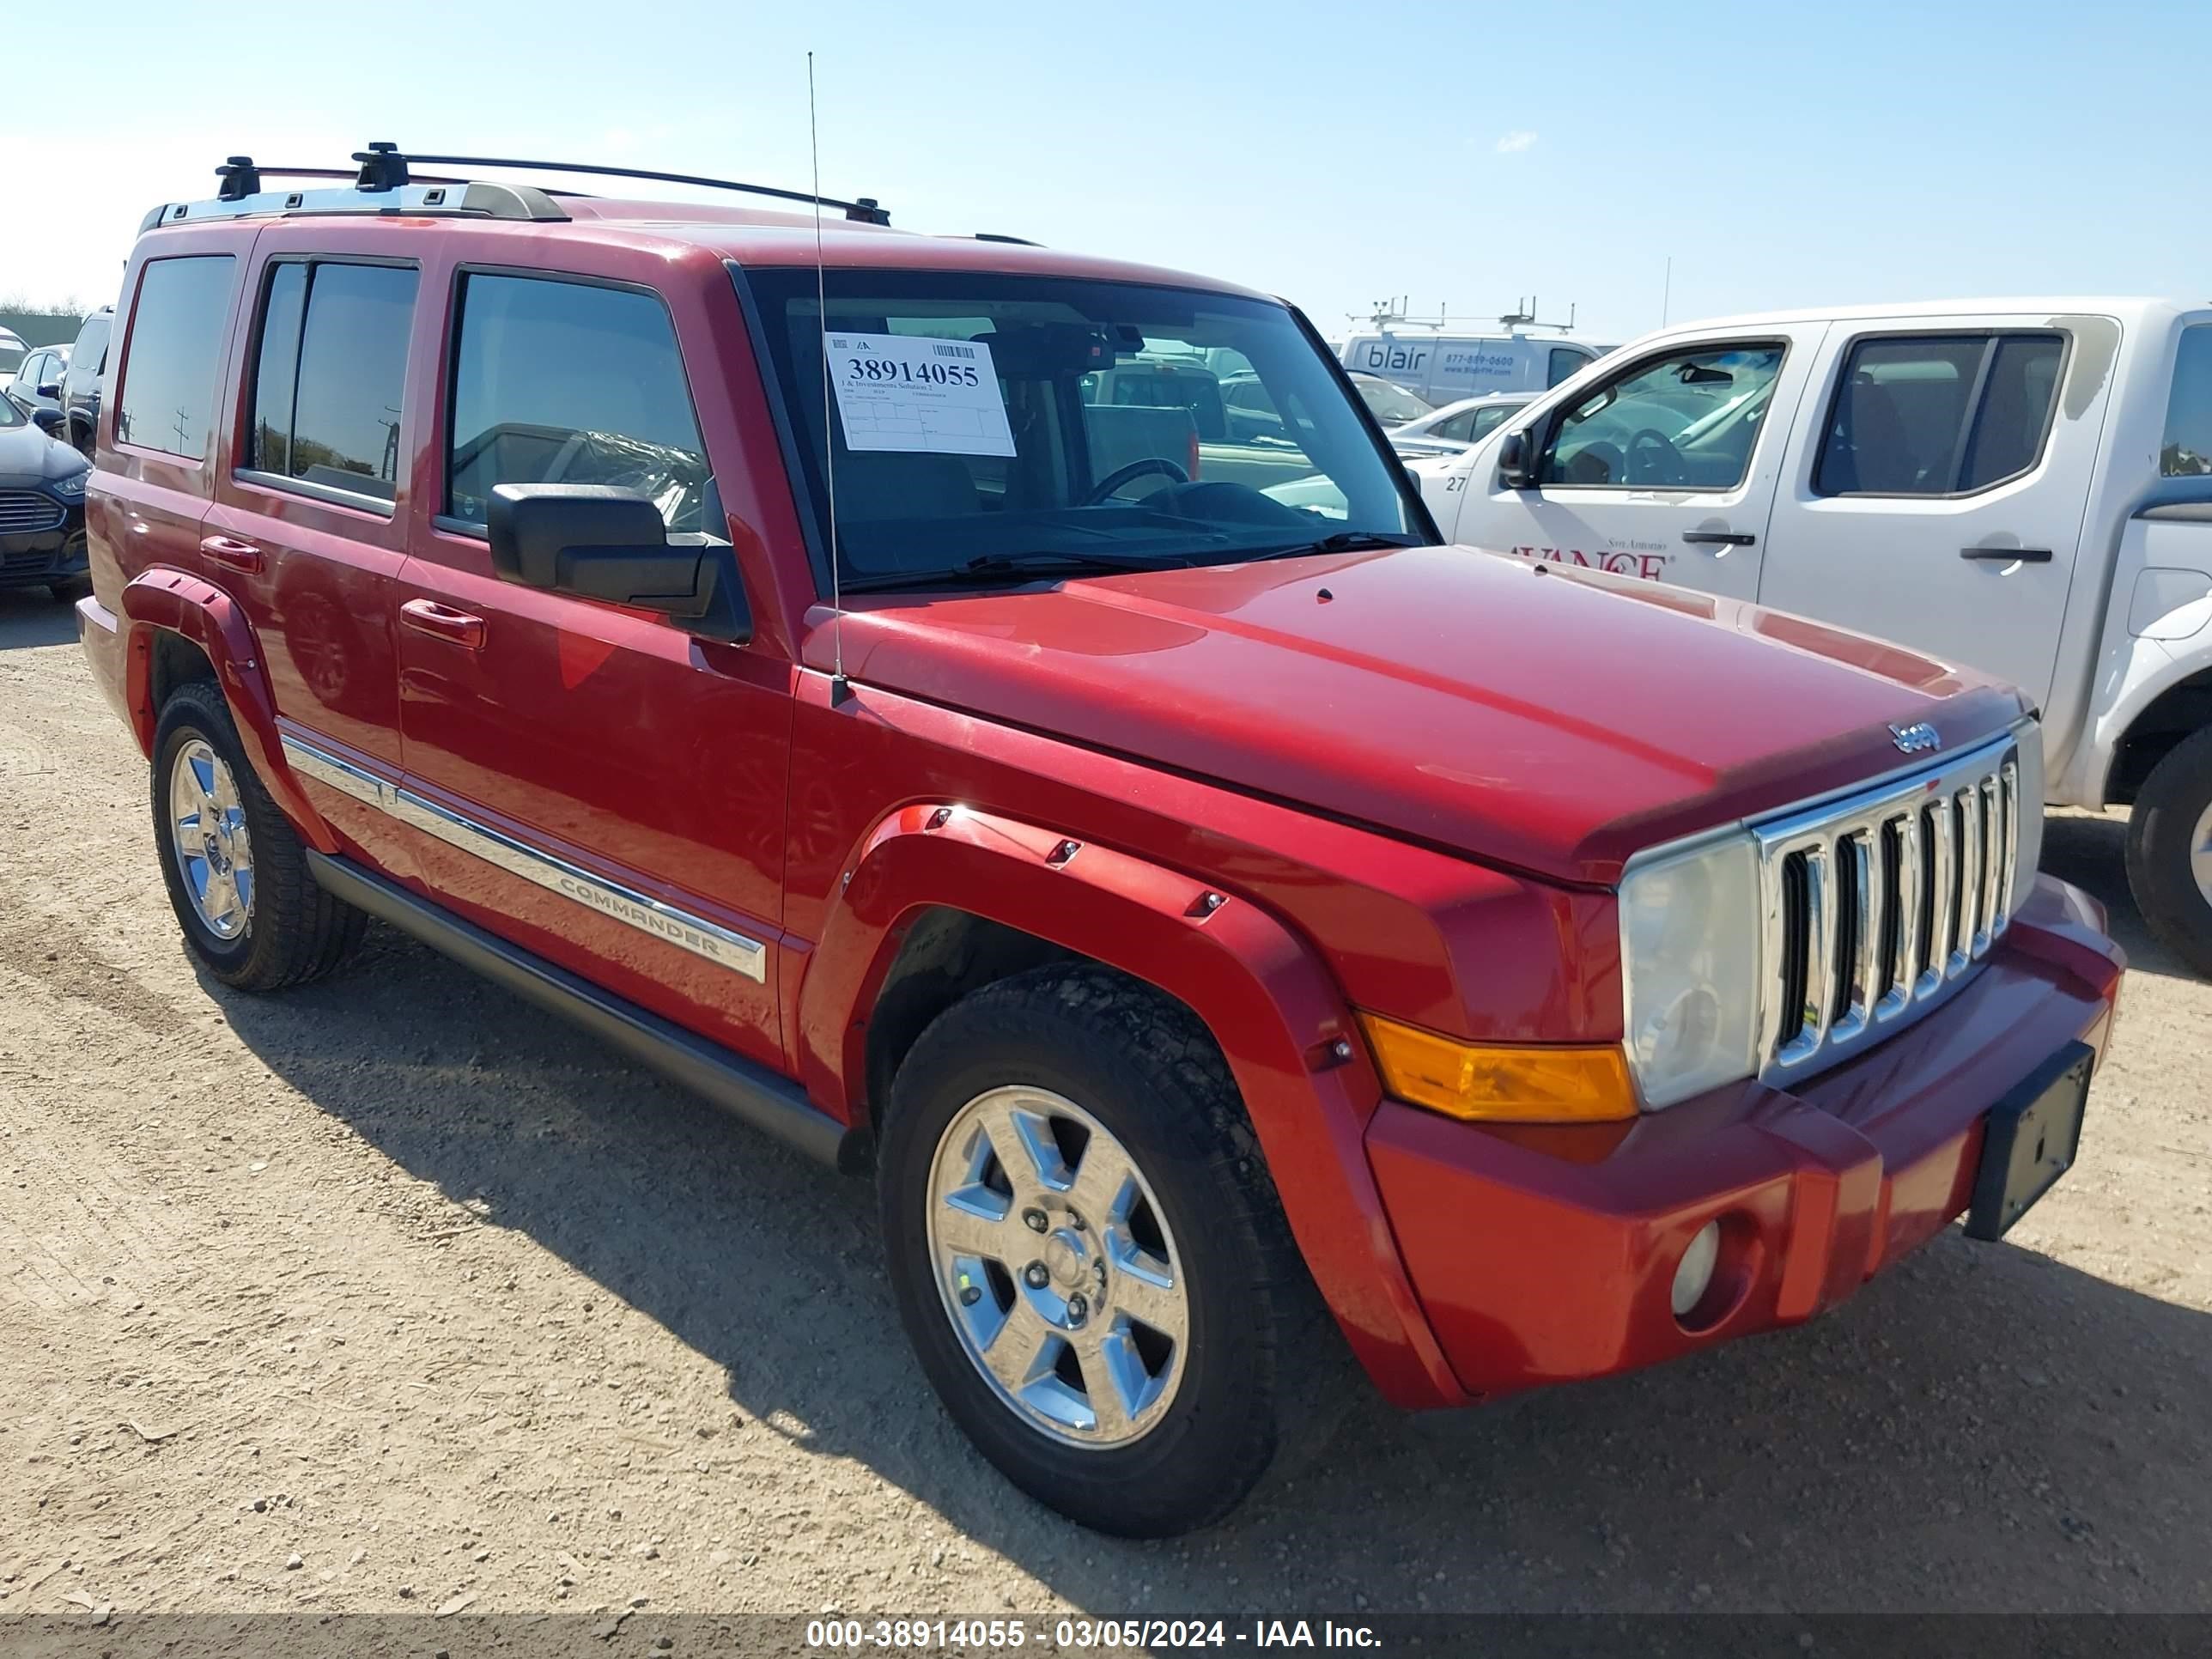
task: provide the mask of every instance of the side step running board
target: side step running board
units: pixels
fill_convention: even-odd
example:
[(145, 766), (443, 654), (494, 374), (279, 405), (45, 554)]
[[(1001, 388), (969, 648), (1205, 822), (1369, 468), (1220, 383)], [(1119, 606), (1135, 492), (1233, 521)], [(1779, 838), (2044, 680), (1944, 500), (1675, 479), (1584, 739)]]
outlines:
[(304, 848), (312, 873), (324, 889), (538, 1006), (565, 1018), (752, 1125), (834, 1167), (850, 1171), (866, 1167), (868, 1137), (850, 1130), (809, 1103), (799, 1087), (781, 1076), (547, 961), (349, 861)]

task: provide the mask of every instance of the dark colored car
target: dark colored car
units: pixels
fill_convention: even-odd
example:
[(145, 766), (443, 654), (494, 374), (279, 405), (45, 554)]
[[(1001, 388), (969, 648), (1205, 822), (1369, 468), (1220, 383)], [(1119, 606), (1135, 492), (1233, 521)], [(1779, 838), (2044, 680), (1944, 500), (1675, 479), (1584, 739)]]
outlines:
[[(150, 211), (126, 270), (88, 509), (95, 592), (76, 606), (88, 667), (151, 763), (154, 848), (191, 954), (215, 981), (272, 991), (334, 969), (375, 915), (682, 1079), (750, 1122), (876, 1183), (887, 1295), (951, 1418), (1026, 1492), (1094, 1527), (1157, 1535), (1225, 1515), (1310, 1414), (1346, 1346), (1394, 1402), (1438, 1407), (1630, 1369), (1813, 1318), (1966, 1215), (1994, 1239), (2070, 1166), (2122, 971), (2094, 902), (2039, 872), (2041, 729), (2017, 691), (1881, 641), (1705, 595), (1449, 546), (1340, 365), (1291, 307), (1200, 277), (1006, 242), (901, 233), (861, 201), (842, 220), (409, 178), (390, 149), (366, 151), (357, 188), (264, 191), (249, 161), (229, 164), (223, 198)], [(1329, 510), (1290, 506), (1221, 470), (1193, 417), (1158, 380), (1231, 355), (1249, 363)], [(788, 1303), (850, 1285), (842, 1256), (800, 1267)]]
[(113, 319), (114, 307), (106, 305), (86, 319), (70, 351), (66, 371), (61, 384), (60, 403), (64, 428), (59, 434), (88, 459), (93, 453), (99, 418), (110, 331)]
[(40, 429), (27, 413), (10, 399), (0, 397), (0, 587), (46, 585), (58, 599), (72, 602), (88, 594), (84, 504), (88, 465), (84, 457)]
[(68, 344), (35, 348), (26, 355), (1, 392), (45, 431), (54, 431), (59, 423), (61, 381), (72, 349)]

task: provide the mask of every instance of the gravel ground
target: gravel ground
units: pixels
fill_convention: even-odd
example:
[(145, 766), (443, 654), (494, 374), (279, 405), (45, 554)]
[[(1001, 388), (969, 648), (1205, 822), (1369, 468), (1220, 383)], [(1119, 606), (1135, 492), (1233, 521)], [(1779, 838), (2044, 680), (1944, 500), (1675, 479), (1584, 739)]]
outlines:
[(824, 1174), (388, 931), (340, 977), (276, 1000), (238, 996), (194, 974), (167, 908), (152, 849), (143, 763), (89, 684), (60, 606), (0, 592), (0, 1611), (326, 1612), (674, 1610), (922, 1613), (1778, 1609), (2212, 1610), (2212, 991), (2148, 941), (2124, 893), (2118, 819), (2054, 818), (2046, 864), (2105, 898), (2132, 957), (2116, 1053), (2094, 1090), (2081, 1165), (2000, 1247), (1948, 1235), (1820, 1322), (1656, 1370), (1444, 1417), (1406, 1418), (1361, 1395), (1325, 1457), (1206, 1535), (1139, 1546), (1088, 1535), (1018, 1496), (966, 1448), (908, 1359), (879, 1266), (867, 1188)]

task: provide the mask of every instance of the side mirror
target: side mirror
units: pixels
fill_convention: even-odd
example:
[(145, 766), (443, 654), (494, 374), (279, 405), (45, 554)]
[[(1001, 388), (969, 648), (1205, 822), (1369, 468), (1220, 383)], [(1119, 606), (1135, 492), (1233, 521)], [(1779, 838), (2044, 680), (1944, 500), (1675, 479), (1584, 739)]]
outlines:
[(503, 484), (493, 489), (486, 519), (493, 568), (500, 579), (531, 586), (659, 611), (690, 632), (733, 643), (749, 641), (753, 630), (732, 550), (727, 543), (699, 535), (672, 543), (658, 507), (635, 491), (597, 485)]
[(1536, 483), (1530, 433), (1524, 429), (1510, 433), (1501, 441), (1498, 463), (1500, 481), (1507, 488), (1520, 490), (1534, 489)]
[(63, 417), (59, 410), (39, 409), (31, 411), (31, 417), (35, 426), (50, 437), (60, 438)]
[(40, 398), (46, 399), (58, 399), (61, 392), (61, 386), (59, 382), (47, 382), (38, 386), (37, 394)]

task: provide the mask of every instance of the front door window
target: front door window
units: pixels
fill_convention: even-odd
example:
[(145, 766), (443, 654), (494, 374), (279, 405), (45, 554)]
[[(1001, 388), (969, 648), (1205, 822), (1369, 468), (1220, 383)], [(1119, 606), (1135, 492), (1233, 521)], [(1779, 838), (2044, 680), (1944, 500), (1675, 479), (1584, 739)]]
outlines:
[(1638, 365), (1567, 407), (1554, 422), (1540, 461), (1540, 483), (1570, 488), (1732, 489), (1743, 483), (1785, 352), (1780, 342), (1685, 349)]

